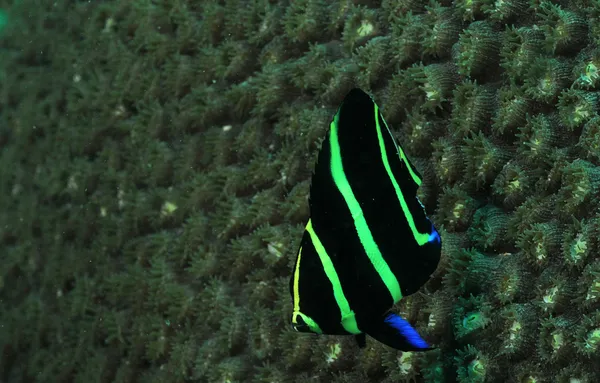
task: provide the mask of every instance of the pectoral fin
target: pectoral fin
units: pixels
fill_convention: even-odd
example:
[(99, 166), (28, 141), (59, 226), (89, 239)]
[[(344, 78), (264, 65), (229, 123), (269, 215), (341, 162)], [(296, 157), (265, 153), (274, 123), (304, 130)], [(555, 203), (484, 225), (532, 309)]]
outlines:
[(388, 313), (379, 320), (371, 323), (365, 331), (368, 335), (385, 344), (393, 348), (403, 351), (425, 351), (433, 349), (428, 344), (406, 320), (393, 313)]

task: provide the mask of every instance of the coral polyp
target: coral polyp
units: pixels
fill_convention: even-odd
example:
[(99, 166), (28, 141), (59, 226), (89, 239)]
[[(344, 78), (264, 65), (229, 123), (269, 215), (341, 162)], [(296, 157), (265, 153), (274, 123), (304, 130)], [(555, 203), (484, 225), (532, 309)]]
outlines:
[(475, 187), (477, 189), (490, 184), (494, 179), (508, 158), (510, 158), (510, 153), (506, 150), (494, 144), (491, 140), (487, 139), (482, 132), (479, 132), (464, 140), (465, 144), (462, 149), (465, 156), (465, 168), (466, 176)]
[(451, 98), (452, 92), (459, 79), (455, 66), (450, 64), (431, 64), (426, 66), (420, 65), (416, 65), (409, 69), (409, 72), (417, 83), (421, 84), (420, 87), (425, 96), (425, 101), (422, 107), (432, 111), (442, 107), (442, 103), (447, 101)]
[(389, 51), (390, 37), (376, 37), (369, 40), (365, 45), (355, 49), (355, 54), (353, 55), (354, 61), (358, 64), (359, 70), (356, 81), (358, 85), (366, 89), (370, 89), (376, 82), (390, 65), (390, 55)]
[(587, 122), (584, 126), (581, 134), (579, 138), (579, 145), (583, 150), (585, 155), (588, 159), (593, 160), (598, 164), (600, 164), (600, 117), (596, 116)]
[(432, 1), (425, 7), (426, 11), (425, 25), (427, 26), (423, 31), (423, 52), (428, 55), (436, 57), (444, 57), (450, 55), (452, 45), (458, 40), (461, 29), (461, 25), (460, 16), (454, 8), (440, 5), (437, 1)]
[(475, 19), (481, 16), (483, 12), (483, 8), (486, 3), (486, 0), (456, 0), (454, 2), (458, 12), (462, 17), (462, 19), (466, 21), (470, 21)]
[(464, 191), (457, 187), (452, 188), (445, 188), (443, 193), (439, 200), (439, 207), (438, 220), (450, 231), (455, 231), (464, 230), (470, 222), (478, 204), (476, 200), (471, 197)]
[(548, 1), (543, 1), (540, 6), (538, 11), (538, 15), (542, 20), (542, 28), (546, 35), (546, 43), (552, 52), (561, 53), (565, 53), (579, 50), (586, 42), (588, 35), (588, 26), (585, 20), (577, 13), (567, 10), (563, 10), (560, 5), (553, 4)]
[(401, 65), (409, 65), (415, 63), (421, 55), (422, 49), (424, 28), (426, 24), (424, 20), (425, 16), (420, 14), (415, 14), (411, 11), (394, 16), (395, 21), (392, 25), (391, 30), (392, 41), (391, 42), (392, 50), (396, 53), (394, 59)]
[(495, 370), (492, 359), (471, 345), (467, 345), (464, 349), (458, 351), (458, 353), (454, 360), (457, 370), (458, 380), (461, 382), (486, 382), (486, 377), (493, 376), (492, 370), (493, 372)]
[(401, 353), (389, 353), (383, 363), (386, 368), (388, 377), (392, 381), (415, 381), (419, 375), (419, 366), (420, 358), (418, 354), (413, 352), (403, 352)]
[(363, 44), (371, 38), (375, 36), (379, 33), (378, 20), (378, 16), (375, 10), (360, 6), (352, 6), (349, 10), (344, 27), (342, 36), (342, 40), (345, 46), (350, 50)]
[(490, 119), (494, 113), (497, 102), (497, 92), (493, 87), (481, 85), (474, 81), (464, 81), (455, 88), (453, 96), (451, 125), (453, 136), (459, 136), (466, 137), (472, 132), (477, 132), (486, 128), (489, 124)]
[(529, 97), (525, 96), (520, 88), (513, 86), (501, 88), (498, 93), (499, 106), (496, 114), (493, 118), (493, 131), (498, 133), (500, 135), (515, 133), (518, 127), (523, 125), (526, 121), (527, 114), (531, 109), (532, 101)]
[(471, 341), (484, 335), (485, 330), (492, 321), (492, 305), (487, 301), (485, 296), (480, 295), (476, 296), (471, 295), (469, 298), (459, 298), (458, 303), (454, 310), (453, 317), (453, 327), (456, 338), (462, 342), (466, 342)]
[(444, 122), (433, 118), (419, 110), (412, 110), (407, 115), (403, 126), (405, 130), (406, 141), (407, 145), (414, 151), (421, 151), (430, 149), (433, 141), (442, 134), (442, 129), (440, 129), (443, 123)]
[(527, 76), (525, 80), (525, 86), (526, 94), (537, 101), (551, 103), (555, 101), (562, 90), (571, 83), (571, 67), (569, 63), (563, 59), (537, 57), (528, 68)]
[(411, 74), (411, 68), (402, 70), (392, 76), (388, 87), (385, 93), (386, 105), (383, 112), (387, 122), (390, 123), (398, 122), (403, 120), (407, 111), (411, 110), (422, 93), (419, 88), (419, 85)]
[(554, 118), (544, 114), (539, 114), (527, 117), (527, 123), (519, 128), (519, 132), (516, 137), (519, 139), (517, 152), (526, 158), (533, 161), (545, 162), (549, 156), (549, 152), (559, 143), (560, 135), (559, 128)]
[(505, 239), (508, 225), (508, 215), (501, 209), (492, 205), (487, 205), (477, 210), (473, 218), (473, 223), (469, 230), (469, 235), (475, 243), (484, 249), (500, 246)]
[(508, 356), (510, 358), (521, 357), (533, 351), (536, 335), (536, 309), (530, 304), (512, 304), (503, 308), (500, 313), (502, 323), (501, 331), (498, 337), (502, 343), (500, 347), (500, 354)]
[(536, 296), (533, 301), (539, 308), (541, 313), (555, 315), (560, 314), (569, 309), (569, 306), (576, 295), (576, 281), (568, 275), (561, 273), (561, 267), (552, 265), (542, 271), (536, 286)]
[(498, 196), (505, 207), (509, 209), (512, 209), (524, 202), (526, 198), (533, 189), (536, 176), (536, 172), (528, 169), (526, 165), (518, 162), (510, 161), (503, 166), (492, 184), (492, 190), (494, 195)]
[(464, 155), (457, 143), (454, 140), (444, 137), (437, 140), (432, 143), (433, 149), (433, 166), (437, 177), (441, 184), (452, 185), (463, 176), (464, 168)]
[(438, 292), (427, 302), (427, 306), (422, 310), (426, 313), (427, 323), (427, 332), (432, 335), (437, 336), (443, 336), (443, 335), (449, 326), (449, 322), (451, 318), (452, 308), (452, 302), (448, 298), (448, 294), (440, 292)]
[(315, 39), (324, 28), (326, 19), (325, 14), (326, 3), (323, 1), (313, 1), (301, 0), (295, 2), (288, 7), (283, 18), (284, 29), (287, 36), (291, 41), (298, 43), (305, 43)]
[(596, 93), (573, 89), (564, 90), (559, 97), (558, 106), (561, 121), (569, 128), (573, 130), (582, 126), (593, 118), (598, 116), (597, 112), (599, 101), (598, 96)]
[(575, 348), (577, 353), (588, 358), (597, 358), (600, 353), (600, 311), (596, 311), (586, 315), (580, 320), (575, 328)]
[(519, 298), (526, 295), (531, 288), (532, 281), (529, 274), (521, 262), (522, 254), (506, 253), (498, 256), (501, 260), (498, 267), (488, 276), (490, 280), (491, 289), (494, 299), (502, 304), (514, 302)]
[(511, 237), (519, 236), (520, 235), (534, 224), (549, 221), (556, 216), (555, 210), (556, 202), (556, 197), (542, 197), (536, 196), (526, 200), (522, 204), (518, 206), (510, 217), (509, 222), (508, 232)]
[(586, 266), (579, 280), (579, 297), (577, 301), (587, 308), (591, 307), (596, 308), (600, 306), (600, 262), (594, 261)]
[(538, 351), (541, 357), (548, 363), (552, 363), (563, 362), (574, 351), (572, 343), (571, 330), (574, 325), (573, 321), (561, 316), (557, 317), (549, 317), (542, 320), (540, 332), (538, 339)]
[(597, 201), (600, 190), (600, 167), (581, 159), (577, 159), (570, 163), (563, 172), (562, 181), (562, 187), (559, 193), (563, 204), (568, 212), (576, 212), (588, 203)]
[(575, 67), (573, 73), (580, 76), (573, 82), (573, 87), (580, 89), (592, 90), (597, 88), (600, 81), (600, 50), (594, 49), (592, 52), (581, 55), (581, 59)]
[(498, 20), (506, 22), (515, 19), (519, 17), (523, 17), (528, 10), (529, 6), (529, 1), (525, 0), (503, 0), (505, 1), (486, 2), (482, 7), (483, 12), (493, 20)]
[(462, 286), (464, 286), (464, 276), (467, 268), (471, 260), (471, 255), (465, 248), (469, 245), (466, 233), (453, 233), (447, 232), (445, 229), (440, 231), (444, 234), (445, 239), (442, 245), (442, 251), (440, 263), (443, 267), (442, 277), (444, 285), (448, 286), (450, 288), (462, 291)]
[[(468, 255), (467, 262), (463, 275), (463, 281), (459, 286), (461, 290), (472, 294), (489, 291), (493, 279), (491, 276), (503, 265), (502, 258), (504, 257), (494, 254), (486, 254), (473, 248), (468, 250), (463, 250), (464, 255)], [(456, 269), (455, 264), (450, 265)]]
[(574, 219), (572, 224), (569, 225), (564, 232), (562, 244), (562, 254), (565, 264), (571, 267), (580, 268), (586, 265), (587, 262), (592, 253), (597, 241), (594, 231), (593, 221), (586, 220), (584, 219), (580, 221)]
[(457, 63), (459, 73), (466, 76), (475, 77), (482, 75), (485, 70), (497, 63), (500, 46), (499, 34), (495, 31), (490, 23), (483, 21), (477, 21), (470, 24), (468, 28), (463, 31), (459, 38), (457, 46), (458, 52)]
[(519, 249), (522, 250), (526, 260), (531, 264), (539, 268), (545, 267), (548, 263), (551, 256), (557, 249), (560, 243), (560, 231), (556, 222), (546, 222), (542, 223), (533, 223), (530, 227), (525, 229), (518, 237), (516, 244)]
[(500, 53), (500, 64), (505, 70), (512, 82), (519, 83), (524, 80), (531, 66), (536, 58), (544, 52), (544, 36), (543, 31), (537, 28), (527, 27), (516, 27), (512, 26), (506, 28), (505, 34)]

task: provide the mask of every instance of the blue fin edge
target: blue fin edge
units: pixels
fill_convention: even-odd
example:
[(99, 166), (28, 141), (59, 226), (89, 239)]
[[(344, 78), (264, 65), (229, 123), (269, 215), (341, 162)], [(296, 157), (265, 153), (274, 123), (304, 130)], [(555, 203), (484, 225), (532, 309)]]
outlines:
[(385, 322), (394, 328), (412, 345), (416, 348), (423, 349), (429, 349), (430, 347), (427, 343), (408, 322), (399, 316), (393, 313), (389, 313), (385, 318)]

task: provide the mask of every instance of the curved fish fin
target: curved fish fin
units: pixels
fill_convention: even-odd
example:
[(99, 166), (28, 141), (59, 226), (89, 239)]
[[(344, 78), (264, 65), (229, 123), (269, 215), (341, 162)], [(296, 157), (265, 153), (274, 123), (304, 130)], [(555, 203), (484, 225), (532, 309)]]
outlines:
[(398, 350), (405, 351), (425, 351), (433, 349), (417, 332), (408, 322), (396, 314), (392, 313), (388, 313), (379, 320), (371, 323), (371, 325), (364, 329), (367, 334), (380, 342)]

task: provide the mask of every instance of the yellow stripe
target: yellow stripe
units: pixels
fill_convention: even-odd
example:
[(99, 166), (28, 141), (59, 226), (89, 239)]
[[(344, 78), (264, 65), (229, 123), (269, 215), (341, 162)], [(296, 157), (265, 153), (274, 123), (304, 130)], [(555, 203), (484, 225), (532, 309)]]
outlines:
[(312, 221), (309, 219), (305, 230), (309, 233), (313, 245), (320, 259), (326, 275), (330, 281), (332, 286), (335, 300), (340, 310), (341, 320), (341, 324), (348, 333), (354, 334), (358, 334), (361, 332), (358, 328), (354, 312), (350, 307), (349, 303), (343, 291), (343, 289), (336, 270), (326, 250), (312, 226)]
[(292, 320), (292, 322), (296, 324), (297, 312), (298, 314), (300, 310), (299, 305), (300, 298), (299, 289), (300, 263), (302, 251), (302, 247), (300, 247), (297, 258), (296, 265), (294, 273), (294, 282), (293, 286), (294, 300), (294, 308), (293, 310), (294, 314)]

